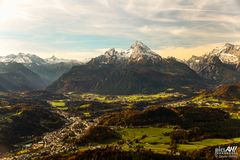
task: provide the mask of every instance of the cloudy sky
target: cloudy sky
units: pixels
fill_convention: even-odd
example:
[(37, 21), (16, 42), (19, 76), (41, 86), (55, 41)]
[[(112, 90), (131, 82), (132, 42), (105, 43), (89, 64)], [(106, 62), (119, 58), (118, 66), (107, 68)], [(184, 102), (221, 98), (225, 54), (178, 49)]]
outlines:
[(84, 60), (99, 54), (103, 53), (105, 49), (110, 48), (128, 49), (131, 44), (136, 40), (142, 41), (162, 56), (175, 56), (178, 58), (187, 58), (193, 54), (201, 54), (206, 52), (216, 46), (221, 45), (226, 42), (237, 43), (240, 39), (240, 0), (0, 0), (0, 55), (4, 55), (21, 52), (37, 54), (43, 57), (49, 57), (53, 55)]

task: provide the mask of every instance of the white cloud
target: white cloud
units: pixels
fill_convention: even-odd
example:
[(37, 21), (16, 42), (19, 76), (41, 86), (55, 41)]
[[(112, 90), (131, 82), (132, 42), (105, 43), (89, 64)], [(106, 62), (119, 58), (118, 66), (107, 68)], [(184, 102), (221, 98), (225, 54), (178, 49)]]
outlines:
[[(132, 41), (139, 39), (146, 42), (155, 48), (159, 46), (165, 47), (178, 46), (180, 47), (184, 45), (197, 46), (201, 44), (234, 41), (240, 38), (240, 4), (238, 0), (203, 0), (199, 1), (181, 0), (127, 0), (93, 0), (89, 1), (83, 0), (40, 0), (36, 1), (30, 0), (0, 0), (0, 43), (0, 52), (9, 53), (14, 51), (18, 52), (21, 51), (38, 52), (44, 55), (48, 52), (74, 53), (74, 57), (79, 54), (79, 57), (87, 57), (81, 53), (85, 49), (87, 54), (96, 53), (94, 45), (103, 40), (98, 39), (92, 47), (87, 47), (83, 45), (77, 49), (68, 49), (71, 48), (76, 48), (72, 45), (85, 44), (81, 41), (87, 41), (92, 42), (88, 38), (84, 39), (84, 36), (89, 36), (94, 38), (94, 36), (111, 37), (111, 40), (106, 40), (106, 44), (110, 44), (112, 39), (119, 39), (119, 43), (124, 40)], [(52, 44), (60, 44), (68, 46), (64, 49), (58, 48)], [(97, 48), (104, 48), (107, 46), (100, 46)], [(127, 47), (119, 45), (118, 47)]]

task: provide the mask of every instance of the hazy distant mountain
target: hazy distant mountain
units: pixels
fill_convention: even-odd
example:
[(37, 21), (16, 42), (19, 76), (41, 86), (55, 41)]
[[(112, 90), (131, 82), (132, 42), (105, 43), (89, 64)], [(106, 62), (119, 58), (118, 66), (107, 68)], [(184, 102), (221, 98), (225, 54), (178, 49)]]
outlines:
[(28, 90), (45, 89), (43, 88), (47, 85), (45, 81), (37, 74), (33, 72), (26, 67), (22, 64), (16, 63), (0, 63), (0, 90), (3, 91), (23, 91)]
[(49, 84), (56, 80), (65, 73), (69, 71), (72, 67), (80, 64), (67, 63), (63, 63), (64, 62), (60, 63), (46, 64), (38, 65), (34, 65), (34, 64), (26, 66), (28, 68), (39, 75)]
[(218, 83), (229, 83), (236, 82), (240, 81), (240, 66), (239, 68), (240, 60), (240, 46), (238, 45), (234, 45), (227, 43), (223, 46), (224, 47), (214, 49), (209, 53), (202, 56), (196, 57), (198, 56), (192, 56), (187, 62), (190, 68), (191, 68), (197, 72), (200, 76), (206, 79), (208, 79)]
[(53, 56), (49, 58), (44, 59), (32, 54), (31, 54), (20, 53), (16, 55), (12, 54), (4, 57), (0, 57), (0, 62), (6, 63), (10, 62), (14, 62), (22, 64), (32, 71), (40, 75), (47, 83), (48, 84), (49, 84), (57, 79), (64, 73), (68, 71), (72, 68), (72, 66), (81, 64), (79, 61), (66, 59), (56, 58), (58, 57)]
[(76, 60), (68, 59), (56, 58), (58, 57), (53, 56), (52, 57), (44, 59), (46, 63), (51, 64), (64, 63), (79, 64), (80, 62)]
[(36, 55), (32, 54), (19, 53), (15, 55), (15, 54), (8, 55), (4, 57), (0, 57), (0, 62), (14, 62), (24, 64), (34, 64), (38, 65), (47, 64), (66, 63), (80, 63), (80, 62), (76, 60), (66, 59), (58, 58), (54, 56), (53, 56), (49, 58), (44, 59)]
[(31, 64), (33, 63), (38, 65), (45, 64), (46, 62), (45, 60), (35, 55), (22, 53), (20, 53), (16, 55), (14, 54), (8, 55), (4, 57), (0, 57), (0, 62), (12, 62), (24, 64)]
[(186, 87), (200, 87), (202, 84), (202, 79), (192, 70), (185, 64), (180, 62), (173, 58), (165, 59), (155, 53), (148, 47), (141, 42), (137, 41), (131, 46), (129, 50), (123, 52), (119, 52), (114, 49), (109, 50), (103, 55), (92, 59), (88, 64), (74, 67), (68, 72), (64, 74), (60, 78), (47, 88), (49, 91), (66, 92), (70, 91), (81, 92), (92, 92), (108, 94), (121, 94), (144, 93), (149, 93), (158, 92), (165, 89), (170, 88), (180, 89)]

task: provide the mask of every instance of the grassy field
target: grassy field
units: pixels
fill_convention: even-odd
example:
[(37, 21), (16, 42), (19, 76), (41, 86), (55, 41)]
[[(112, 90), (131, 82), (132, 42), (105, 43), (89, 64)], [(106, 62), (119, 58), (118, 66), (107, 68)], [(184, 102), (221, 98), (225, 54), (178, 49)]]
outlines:
[(133, 146), (138, 146), (136, 145), (142, 146), (146, 149), (150, 149), (156, 152), (161, 153), (167, 153), (171, 151), (169, 150), (170, 144), (170, 136), (167, 134), (173, 131), (173, 126), (169, 126), (171, 127), (159, 128), (154, 127), (144, 128), (125, 128), (117, 131), (122, 135), (122, 139), (131, 143), (132, 143)]
[(68, 108), (63, 100), (58, 100), (56, 101), (50, 101), (49, 103), (54, 107), (56, 107), (61, 110), (68, 110)]
[(200, 95), (192, 99), (192, 102), (198, 105), (198, 107), (204, 107), (219, 108), (226, 109), (230, 108), (234, 106), (237, 107), (237, 106), (240, 107), (240, 101), (236, 100), (232, 100), (226, 101), (228, 100), (219, 99), (209, 96)]
[(65, 106), (65, 102), (63, 100), (60, 100), (56, 101), (51, 101), (50, 104), (54, 107), (64, 107)]
[(85, 108), (89, 108), (90, 106), (90, 104), (85, 104), (83, 105), (82, 105), (78, 108), (83, 108), (81, 109)]
[(119, 99), (123, 101), (129, 102), (130, 103), (134, 102), (149, 101), (154, 101), (158, 100), (165, 99), (176, 96), (180, 96), (180, 94), (178, 93), (167, 93), (163, 92), (161, 93), (149, 95), (140, 95), (142, 94), (137, 95), (123, 96), (119, 96)]
[[(158, 128), (154, 127), (146, 128), (125, 128), (117, 131), (122, 135), (122, 140), (132, 142), (133, 147), (134, 146), (138, 146), (136, 145), (142, 146), (146, 149), (150, 149), (155, 152), (160, 153), (169, 153), (170, 151), (170, 137), (168, 133), (169, 133), (173, 131), (173, 126), (168, 127), (170, 128)], [(240, 143), (240, 136), (239, 138), (227, 139), (214, 139), (216, 138), (210, 139), (205, 139), (201, 141), (191, 142), (187, 144), (177, 144), (177, 150), (182, 151), (190, 151), (199, 150), (206, 147), (227, 144), (236, 143)], [(127, 146), (125, 146), (124, 149), (127, 149)]]
[(177, 145), (178, 149), (178, 150), (183, 151), (192, 151), (201, 149), (206, 147), (213, 146), (229, 144), (234, 143), (240, 143), (240, 136), (239, 138), (227, 139), (214, 139), (216, 138), (210, 139), (205, 139), (201, 141), (191, 142), (188, 144), (179, 144)]
[[(151, 144), (156, 143), (170, 143), (170, 138), (169, 136), (165, 136), (164, 133), (169, 133), (173, 131), (172, 127), (170, 128), (153, 128), (149, 127), (151, 128), (125, 128), (118, 131), (122, 136), (122, 138), (125, 140), (127, 140), (142, 139), (138, 142), (146, 144), (147, 143)], [(146, 138), (143, 138), (144, 137)]]
[(88, 112), (83, 112), (83, 115), (86, 117), (91, 117), (91, 114)]
[(178, 97), (183, 96), (183, 95), (177, 92), (176, 93), (172, 93), (160, 92), (162, 93), (152, 94), (148, 95), (140, 94), (125, 96), (111, 96), (103, 95), (93, 94), (87, 93), (79, 95), (80, 98), (83, 99), (93, 100), (101, 102), (110, 103), (115, 103), (122, 102), (129, 103), (133, 103), (147, 101), (153, 101), (162, 100), (174, 97)]

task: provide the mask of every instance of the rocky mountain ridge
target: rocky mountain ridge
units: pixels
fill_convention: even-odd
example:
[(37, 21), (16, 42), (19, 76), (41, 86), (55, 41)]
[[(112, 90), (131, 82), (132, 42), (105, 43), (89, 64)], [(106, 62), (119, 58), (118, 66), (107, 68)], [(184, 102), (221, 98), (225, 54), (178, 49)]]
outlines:
[(162, 57), (156, 53), (154, 52), (147, 46), (140, 41), (135, 41), (130, 47), (128, 50), (124, 51), (116, 51), (116, 49), (114, 48), (110, 49), (104, 53), (104, 54), (90, 60), (89, 64), (132, 64), (136, 63), (141, 64), (154, 64), (161, 63), (162, 59)]
[(23, 53), (19, 53), (17, 54), (12, 54), (5, 56), (1, 56), (0, 58), (0, 62), (5, 63), (10, 63), (12, 62), (24, 64), (34, 64), (38, 65), (47, 64), (67, 63), (80, 63), (80, 62), (76, 60), (72, 60), (66, 59), (58, 58), (54, 56), (45, 59), (40, 57), (36, 55), (27, 53), (28, 54)]
[(53, 92), (67, 92), (71, 91), (78, 92), (89, 92), (107, 94), (123, 94), (146, 93), (155, 93), (172, 87), (176, 89), (187, 88), (199, 88), (204, 85), (202, 79), (192, 70), (185, 64), (176, 60), (175, 58), (163, 58), (159, 55), (153, 52), (151, 49), (141, 42), (137, 41), (130, 47), (130, 49), (124, 52), (119, 52), (114, 49), (111, 49), (105, 52), (105, 54), (92, 59), (87, 64), (73, 67), (70, 71), (63, 75), (46, 89)]
[(202, 78), (206, 79), (211, 80), (217, 83), (229, 83), (236, 82), (240, 81), (240, 51), (240, 45), (235, 45), (228, 43), (227, 43), (222, 47), (218, 47), (214, 49), (210, 52), (201, 56), (193, 56), (188, 60), (186, 62), (187, 65), (192, 69), (198, 73)]

